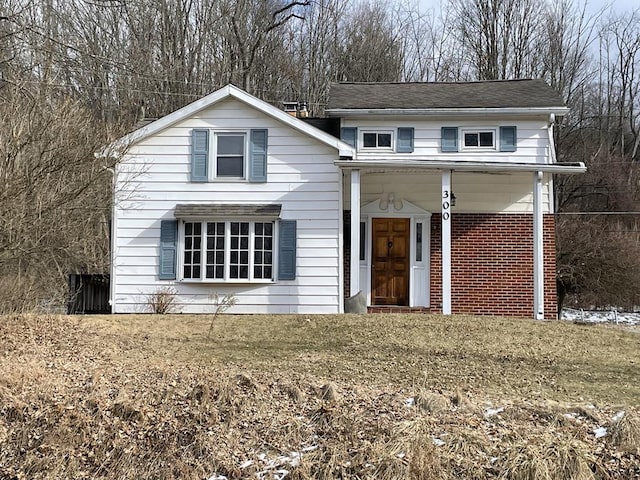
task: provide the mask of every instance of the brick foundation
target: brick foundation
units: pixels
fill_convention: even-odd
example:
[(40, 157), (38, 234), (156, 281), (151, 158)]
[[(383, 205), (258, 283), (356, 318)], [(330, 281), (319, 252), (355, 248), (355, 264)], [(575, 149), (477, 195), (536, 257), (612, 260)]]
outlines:
[[(529, 214), (454, 214), (452, 216), (452, 313), (533, 317), (533, 216)], [(544, 270), (545, 319), (555, 319), (557, 311), (555, 269), (555, 225), (553, 215), (544, 215)], [(441, 269), (441, 224), (439, 215), (432, 216), (431, 244), (431, 311), (441, 311), (442, 300)]]

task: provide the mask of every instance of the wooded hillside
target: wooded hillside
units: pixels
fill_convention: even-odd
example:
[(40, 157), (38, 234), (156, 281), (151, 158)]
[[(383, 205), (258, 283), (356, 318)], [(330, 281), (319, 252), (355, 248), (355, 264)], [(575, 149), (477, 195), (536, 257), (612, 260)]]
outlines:
[(412, 1), (397, 2), (337, 0), (0, 0), (0, 231), (0, 312), (29, 309), (62, 297), (68, 272), (103, 272), (108, 270), (108, 241), (112, 160), (98, 159), (92, 153), (146, 117), (160, 117), (230, 82), (269, 102), (305, 101), (313, 115), (321, 115), (331, 81), (452, 81), (523, 78), (545, 78), (573, 109), (556, 132), (559, 161), (584, 161), (590, 169), (586, 175), (555, 179), (559, 252), (558, 275), (561, 291), (577, 294), (573, 298), (585, 304), (629, 306), (640, 304), (640, 267), (638, 173), (640, 138), (640, 11), (588, 15), (581, 2), (568, 0), (445, 0), (427, 10)]

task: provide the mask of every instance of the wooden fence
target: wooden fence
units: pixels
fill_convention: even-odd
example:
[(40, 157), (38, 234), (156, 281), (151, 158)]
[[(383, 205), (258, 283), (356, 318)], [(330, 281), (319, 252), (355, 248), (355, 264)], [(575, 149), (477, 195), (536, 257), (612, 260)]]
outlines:
[(67, 314), (107, 314), (112, 312), (109, 303), (110, 280), (109, 275), (99, 274), (70, 274), (68, 277), (69, 295), (67, 306)]

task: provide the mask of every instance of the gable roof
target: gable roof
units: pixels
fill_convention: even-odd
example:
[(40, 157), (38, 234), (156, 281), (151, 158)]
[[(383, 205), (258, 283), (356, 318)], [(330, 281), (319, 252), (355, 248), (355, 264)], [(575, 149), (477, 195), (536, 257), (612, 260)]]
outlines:
[(509, 110), (522, 113), (538, 110), (550, 113), (564, 114), (568, 110), (557, 92), (541, 79), (513, 80), (464, 82), (393, 83), (339, 83), (331, 85), (328, 102), (325, 111), (329, 114), (340, 114), (350, 111), (375, 112), (404, 111), (422, 113), (429, 110), (433, 113), (478, 110), (484, 111), (498, 109), (502, 111)]
[(353, 157), (355, 152), (352, 147), (333, 136), (251, 95), (239, 88), (230, 84), (216, 91), (142, 127), (122, 137), (105, 149), (103, 153), (122, 150), (151, 136), (190, 116), (229, 98), (233, 98), (242, 102), (321, 142), (338, 150), (341, 157)]

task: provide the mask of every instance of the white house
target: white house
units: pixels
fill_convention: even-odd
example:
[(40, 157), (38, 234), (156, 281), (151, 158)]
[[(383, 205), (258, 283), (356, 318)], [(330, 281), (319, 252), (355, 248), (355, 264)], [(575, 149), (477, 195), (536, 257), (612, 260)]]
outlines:
[(144, 312), (148, 296), (167, 286), (175, 289), (182, 312), (210, 312), (212, 293), (236, 295), (235, 313), (343, 313), (345, 298), (362, 290), (372, 311), (378, 309), (555, 317), (555, 259), (552, 174), (584, 172), (583, 164), (560, 164), (555, 161), (553, 124), (568, 111), (556, 93), (541, 80), (457, 83), (337, 84), (332, 87), (324, 124), (341, 133), (341, 139), (229, 85), (126, 136), (117, 143), (127, 152), (116, 170), (111, 282), (112, 312)]

